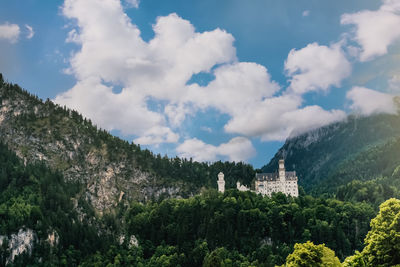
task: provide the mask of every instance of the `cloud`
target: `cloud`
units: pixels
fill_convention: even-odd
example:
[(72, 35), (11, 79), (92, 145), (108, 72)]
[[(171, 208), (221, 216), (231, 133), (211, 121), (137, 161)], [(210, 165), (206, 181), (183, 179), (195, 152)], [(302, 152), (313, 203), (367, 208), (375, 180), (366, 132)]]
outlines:
[(388, 87), (389, 92), (400, 94), (400, 73), (393, 75), (389, 80), (388, 82), (389, 88)]
[[(79, 46), (69, 59), (69, 67), (65, 72), (74, 75), (77, 81), (71, 89), (56, 96), (55, 102), (78, 110), (100, 126), (109, 130), (116, 129), (125, 135), (133, 135), (137, 143), (155, 146), (162, 143), (178, 143), (187, 133), (181, 127), (184, 121), (200, 112), (210, 116), (216, 114), (226, 114), (229, 118), (224, 127), (225, 132), (238, 136), (227, 143), (216, 146), (207, 144), (200, 140), (189, 138), (177, 147), (177, 152), (185, 156), (191, 156), (198, 160), (212, 160), (223, 157), (233, 160), (246, 160), (255, 153), (249, 138), (260, 138), (264, 140), (283, 140), (291, 134), (303, 131), (309, 127), (316, 127), (343, 118), (344, 113), (336, 110), (327, 111), (318, 106), (304, 107), (301, 94), (311, 90), (327, 90), (328, 86), (337, 85), (351, 70), (338, 45), (320, 46), (315, 43), (297, 51), (292, 50), (287, 61), (287, 71), (292, 79), (291, 90), (284, 91), (278, 83), (272, 80), (267, 68), (257, 63), (238, 61), (233, 36), (222, 29), (217, 28), (211, 31), (198, 32), (191, 23), (174, 13), (157, 18), (153, 26), (154, 36), (150, 41), (143, 41), (139, 29), (125, 13), (119, 0), (65, 0), (62, 10), (64, 16), (76, 22), (66, 38), (66, 42), (73, 42)], [(205, 84), (189, 83), (194, 75), (199, 73), (207, 73), (216, 78)], [(117, 93), (113, 92), (114, 87), (123, 88)], [(313, 60), (305, 59), (306, 54), (312, 56)]]
[[(230, 115), (231, 119), (225, 124), (224, 129), (227, 133), (239, 134), (249, 137), (258, 137), (265, 141), (268, 140), (284, 140), (291, 134), (304, 132), (304, 131), (336, 121), (344, 119), (346, 113), (336, 110), (328, 111), (316, 106), (312, 108), (301, 108), (303, 100), (301, 96), (290, 92), (286, 92), (281, 96), (275, 96), (281, 89), (279, 85), (272, 80), (266, 68), (256, 63), (240, 62), (223, 66), (215, 70), (215, 80), (211, 81), (207, 86), (201, 86), (194, 84), (189, 86), (188, 96), (198, 108), (212, 107), (223, 113)], [(308, 115), (309, 121), (301, 119)]]
[(200, 108), (213, 107), (226, 114), (233, 116), (240, 114), (243, 110), (255, 107), (258, 103), (264, 99), (272, 96), (281, 89), (276, 82), (272, 81), (270, 75), (265, 67), (256, 63), (244, 62), (237, 62), (221, 66), (214, 71), (215, 79), (206, 86), (201, 86), (194, 84), (188, 86), (188, 92), (183, 101), (192, 101), (194, 105)]
[(125, 0), (125, 1), (128, 6), (128, 7), (139, 8), (140, 0)]
[(348, 116), (344, 111), (335, 109), (328, 111), (316, 105), (308, 106), (303, 108), (289, 112), (285, 113), (282, 117), (282, 121), (293, 128), (288, 130), (289, 137), (293, 137), (313, 129), (339, 121), (343, 120)]
[(282, 141), (291, 136), (337, 121), (343, 120), (347, 115), (342, 111), (338, 110), (327, 111), (318, 106), (309, 106), (301, 108), (302, 99), (298, 96), (289, 94), (281, 96), (267, 99), (257, 105), (257, 107), (231, 119), (225, 127), (226, 132), (237, 133), (248, 136), (259, 136), (264, 141), (278, 140)]
[(33, 29), (30, 25), (25, 24), (25, 27), (27, 30), (28, 31), (26, 35), (26, 38), (29, 39), (33, 38), (33, 37), (35, 33)]
[(16, 43), (18, 40), (20, 33), (20, 27), (16, 24), (11, 24), (7, 22), (4, 24), (0, 24), (0, 40), (3, 39), (7, 40), (11, 43)]
[[(236, 59), (232, 36), (221, 29), (216, 29), (209, 32), (197, 33), (192, 25), (187, 21), (174, 14), (158, 18), (153, 27), (156, 36), (147, 43), (141, 39), (139, 29), (133, 24), (124, 12), (120, 2), (116, 0), (97, 1), (93, 0), (65, 0), (62, 13), (68, 18), (75, 20), (77, 27), (70, 31), (67, 41), (78, 43), (82, 47), (70, 58), (70, 67), (67, 72), (73, 74), (78, 80), (77, 84), (68, 91), (57, 96), (55, 101), (77, 109), (103, 127), (110, 129), (119, 129), (125, 134), (138, 136), (136, 141), (148, 144), (159, 142), (176, 142), (178, 138), (168, 125), (170, 121), (172, 126), (178, 126), (184, 119), (185, 114), (192, 109), (180, 101), (186, 94), (186, 84), (193, 74), (210, 71), (216, 64), (231, 62)], [(150, 98), (167, 102), (164, 112), (151, 111), (147, 103)], [(120, 94), (114, 94), (112, 90), (115, 85), (124, 87)], [(102, 107), (97, 105), (103, 103)]]
[(326, 91), (332, 86), (338, 87), (343, 79), (347, 77), (351, 74), (351, 65), (345, 56), (341, 48), (340, 44), (334, 44), (330, 46), (324, 46), (317, 43), (312, 43), (299, 50), (292, 49), (289, 54), (285, 64), (285, 70), (290, 80), (290, 88), (294, 93), (302, 94), (311, 91)]
[(359, 87), (355, 86), (351, 90), (347, 92), (346, 96), (352, 103), (350, 108), (354, 111), (363, 115), (369, 115), (379, 113), (384, 113), (395, 114), (397, 110), (395, 104), (393, 95), (388, 94), (380, 92), (363, 87)]
[(86, 116), (92, 119), (95, 123), (108, 130), (117, 129), (121, 130), (122, 134), (128, 135), (133, 133), (142, 136), (149, 134), (148, 139), (144, 139), (148, 143), (153, 143), (149, 140), (156, 139), (169, 141), (174, 140), (169, 132), (164, 129), (162, 131), (158, 131), (165, 123), (165, 119), (161, 114), (149, 110), (145, 104), (144, 96), (128, 90), (123, 91), (119, 94), (114, 94), (111, 87), (105, 85), (100, 82), (99, 78), (91, 77), (78, 82), (73, 88), (57, 96), (55, 100), (57, 103), (61, 103), (79, 111)]
[(242, 137), (235, 137), (227, 143), (220, 144), (219, 146), (215, 146), (207, 144), (200, 140), (196, 138), (185, 140), (182, 144), (178, 146), (176, 150), (181, 157), (192, 158), (197, 161), (216, 161), (218, 157), (228, 158), (231, 161), (245, 161), (254, 156), (256, 152), (250, 140), (246, 138)]
[(305, 10), (302, 12), (302, 16), (305, 17), (309, 16), (310, 14), (310, 10)]
[(398, 0), (385, 0), (379, 9), (375, 11), (365, 10), (355, 13), (342, 15), (341, 19), (341, 23), (345, 25), (349, 24), (355, 26), (353, 33), (353, 37), (357, 43), (361, 46), (362, 50), (359, 57), (360, 61), (364, 62), (385, 54), (388, 52), (388, 47), (400, 38), (400, 5)]

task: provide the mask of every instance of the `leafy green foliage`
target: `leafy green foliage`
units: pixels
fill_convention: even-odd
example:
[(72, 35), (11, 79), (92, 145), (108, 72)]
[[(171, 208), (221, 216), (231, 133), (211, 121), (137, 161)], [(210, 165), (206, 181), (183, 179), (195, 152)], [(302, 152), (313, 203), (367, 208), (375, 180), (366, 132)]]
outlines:
[(392, 198), (386, 201), (380, 205), (380, 209), (378, 214), (375, 218), (371, 220), (371, 229), (368, 233), (365, 239), (365, 248), (360, 252), (356, 251), (355, 255), (346, 258), (343, 265), (347, 267), (376, 266), (396, 266), (400, 265), (400, 200)]
[(397, 178), (390, 176), (392, 177), (387, 177), (375, 179), (368, 181), (364, 182), (357, 180), (355, 180), (345, 185), (338, 187), (336, 194), (336, 198), (343, 201), (364, 202), (370, 203), (377, 208), (381, 203), (390, 198), (395, 197), (400, 197), (400, 193), (396, 186), (393, 185)]
[[(223, 262), (228, 256), (216, 256), (215, 250), (223, 247), (231, 253), (235, 252), (246, 257), (249, 262), (254, 262), (274, 264), (281, 264), (290, 251), (290, 247), (297, 243), (309, 240), (320, 243), (325, 243), (330, 247), (336, 250), (340, 257), (352, 254), (355, 249), (360, 249), (364, 238), (369, 228), (367, 223), (374, 215), (373, 207), (364, 203), (352, 204), (331, 199), (327, 200), (305, 196), (295, 198), (287, 197), (280, 193), (276, 194), (271, 198), (258, 196), (250, 192), (240, 192), (236, 190), (228, 190), (223, 195), (212, 190), (188, 199), (167, 199), (160, 202), (143, 204), (134, 202), (126, 212), (126, 220), (129, 234), (137, 236), (141, 244), (146, 243), (144, 250), (144, 256), (155, 254), (155, 248), (161, 245), (167, 245), (177, 247), (178, 253), (184, 253), (190, 260), (181, 264), (185, 266), (190, 262), (195, 266), (201, 266), (200, 255), (205, 255), (209, 251), (213, 251), (207, 258), (221, 258)], [(199, 260), (192, 259), (190, 255)]]
[(362, 254), (366, 261), (367, 265), (382, 266), (391, 266), (400, 263), (400, 200), (394, 199), (389, 199), (380, 206), (379, 214), (371, 222), (371, 229), (365, 239), (366, 246), (362, 252)]
[(294, 251), (287, 257), (285, 266), (290, 267), (294, 267), (298, 266), (302, 267), (306, 267), (310, 266), (315, 267), (321, 266), (332, 267), (340, 267), (341, 265), (340, 261), (335, 255), (334, 251), (328, 248), (324, 245), (315, 245), (311, 242), (307, 242), (302, 244), (294, 244)]

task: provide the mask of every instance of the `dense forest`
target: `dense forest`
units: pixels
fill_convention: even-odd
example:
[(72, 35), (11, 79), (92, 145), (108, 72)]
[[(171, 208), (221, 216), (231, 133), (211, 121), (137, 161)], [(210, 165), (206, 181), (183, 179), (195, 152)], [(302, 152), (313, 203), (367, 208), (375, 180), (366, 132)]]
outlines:
[[(240, 192), (236, 190), (229, 190), (223, 194), (213, 190), (206, 190), (202, 194), (186, 199), (167, 199), (142, 203), (136, 201), (118, 207), (115, 213), (97, 217), (82, 216), (74, 207), (73, 195), (79, 190), (79, 185), (64, 182), (61, 174), (53, 172), (40, 163), (24, 165), (5, 145), (0, 145), (1, 180), (0, 211), (1, 225), (0, 234), (8, 237), (19, 229), (26, 228), (34, 230), (37, 236), (31, 256), (26, 253), (15, 258), (14, 265), (75, 266), (122, 266), (130, 265), (155, 266), (218, 266), (211, 263), (219, 260), (228, 263), (224, 266), (271, 266), (284, 263), (287, 257), (293, 250), (295, 244), (311, 241), (317, 244), (323, 244), (336, 252), (337, 256), (342, 260), (357, 250), (362, 251), (364, 239), (370, 229), (369, 222), (376, 214), (376, 209), (368, 203), (344, 202), (334, 199), (324, 199), (303, 195), (297, 198), (288, 197), (280, 193), (264, 198), (251, 192)], [(0, 259), (4, 265), (9, 256), (9, 248), (2, 246)], [(48, 236), (54, 230), (60, 240), (55, 244), (49, 245)], [(125, 239), (117, 235), (118, 228), (123, 229)], [(129, 239), (133, 236), (138, 240), (138, 244), (132, 244)], [(87, 206), (86, 214), (90, 214), (90, 206)]]

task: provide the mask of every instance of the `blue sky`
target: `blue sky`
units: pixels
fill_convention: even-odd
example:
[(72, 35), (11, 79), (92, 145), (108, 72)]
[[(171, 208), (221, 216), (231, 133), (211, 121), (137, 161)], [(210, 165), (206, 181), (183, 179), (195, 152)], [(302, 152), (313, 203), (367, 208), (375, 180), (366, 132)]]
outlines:
[(49, 98), (60, 104), (76, 109), (100, 126), (125, 139), (139, 143), (158, 153), (188, 157), (203, 161), (225, 160), (246, 161), (258, 168), (267, 163), (287, 137), (336, 121), (343, 120), (349, 112), (364, 115), (382, 112), (395, 113), (392, 97), (400, 92), (400, 4), (394, 0), (377, 1), (265, 0), (174, 1), (170, 0), (76, 0), (54, 1), (24, 0), (3, 0), (0, 10), (0, 70), (9, 81), (17, 83), (29, 91), (44, 99)]

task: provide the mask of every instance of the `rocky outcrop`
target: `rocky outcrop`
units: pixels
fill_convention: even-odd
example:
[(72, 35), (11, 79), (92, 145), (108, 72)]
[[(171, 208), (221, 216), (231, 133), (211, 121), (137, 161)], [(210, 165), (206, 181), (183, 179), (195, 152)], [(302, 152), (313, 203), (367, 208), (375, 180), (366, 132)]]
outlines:
[(57, 246), (59, 242), (59, 237), (58, 233), (54, 230), (53, 230), (48, 234), (47, 241), (50, 245), (52, 247)]
[[(130, 248), (134, 247), (138, 247), (139, 246), (139, 242), (135, 235), (131, 235), (129, 238), (129, 240), (128, 247)], [(126, 238), (127, 237), (123, 234), (121, 234), (118, 239), (119, 244), (121, 245), (125, 242)]]
[(2, 246), (4, 242), (8, 241), (8, 247), (10, 255), (7, 259), (6, 264), (7, 264), (14, 261), (15, 257), (24, 253), (28, 253), (30, 255), (32, 252), (36, 238), (36, 234), (30, 229), (19, 229), (18, 233), (14, 234), (12, 234), (8, 239), (4, 236), (0, 236), (0, 246)]
[[(51, 168), (61, 171), (66, 180), (84, 184), (85, 189), (76, 198), (82, 197), (89, 202), (100, 213), (114, 208), (121, 201), (139, 200), (140, 201), (157, 197), (163, 194), (174, 196), (179, 196), (180, 187), (172, 184), (167, 188), (152, 174), (141, 169), (137, 163), (134, 152), (137, 147), (110, 135), (104, 131), (100, 131), (88, 121), (80, 117), (78, 113), (57, 106), (50, 101), (43, 102), (22, 90), (8, 90), (4, 85), (0, 90), (0, 139), (8, 145), (25, 162), (43, 161)], [(125, 192), (121, 198), (120, 192)]]

